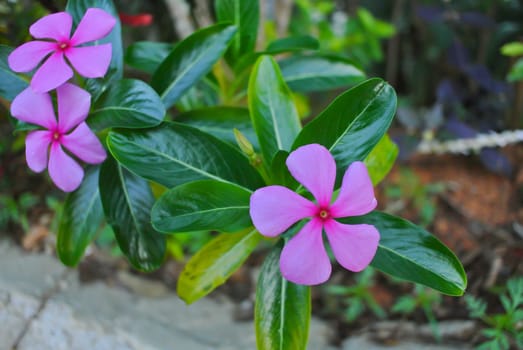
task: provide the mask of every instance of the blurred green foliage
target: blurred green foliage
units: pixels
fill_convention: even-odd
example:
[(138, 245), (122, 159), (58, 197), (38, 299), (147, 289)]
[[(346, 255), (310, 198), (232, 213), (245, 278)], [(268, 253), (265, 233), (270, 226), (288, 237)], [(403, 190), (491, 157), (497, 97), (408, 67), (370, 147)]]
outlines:
[(484, 300), (467, 294), (465, 298), (470, 317), (481, 320), (485, 326), (481, 333), (486, 340), (476, 348), (480, 350), (507, 350), (511, 348), (523, 349), (523, 277), (514, 277), (509, 279), (506, 285), (506, 291), (498, 296), (504, 311), (505, 312), (494, 314), (488, 314), (488, 305)]

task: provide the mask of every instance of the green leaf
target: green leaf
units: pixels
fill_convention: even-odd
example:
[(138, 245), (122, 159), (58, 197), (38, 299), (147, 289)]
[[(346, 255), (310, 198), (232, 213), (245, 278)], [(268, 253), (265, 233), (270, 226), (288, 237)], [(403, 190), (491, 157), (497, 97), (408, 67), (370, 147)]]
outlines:
[(237, 26), (238, 30), (230, 47), (225, 56), (229, 63), (235, 62), (240, 56), (253, 51), (256, 44), (259, 20), (259, 4), (258, 0), (216, 0), (215, 5), (216, 14), (218, 22), (229, 22)]
[(522, 56), (523, 54), (523, 43), (521, 42), (509, 42), (511, 43), (504, 44), (501, 48), (500, 50), (503, 55), (508, 56)]
[(286, 52), (294, 52), (306, 50), (317, 50), (319, 47), (319, 43), (317, 39), (308, 35), (303, 35), (301, 36), (293, 36), (285, 38), (277, 39), (271, 42), (266, 49), (267, 50), (248, 53), (235, 62), (234, 67), (235, 72), (239, 74), (245, 69), (255, 63), (257, 58), (263, 55), (275, 55)]
[(116, 23), (109, 35), (102, 39), (97, 41), (97, 44), (111, 43), (112, 49), (112, 55), (111, 62), (109, 66), (109, 72), (112, 72), (104, 79), (95, 79), (98, 81), (107, 81), (111, 79), (120, 79), (123, 75), (123, 48), (122, 41), (121, 26), (118, 13), (112, 0), (68, 0), (65, 10), (72, 15), (75, 27), (76, 27), (88, 9), (93, 7), (102, 9), (112, 15), (116, 19)]
[(280, 38), (270, 42), (265, 51), (265, 53), (270, 54), (275, 54), (285, 52), (289, 52), (305, 50), (319, 50), (319, 43), (317, 39), (309, 35), (301, 35), (299, 36), (293, 36), (284, 38)]
[(347, 224), (364, 223), (374, 225), (380, 233), (381, 237), (377, 253), (372, 262), (372, 266), (395, 277), (427, 286), (448, 295), (457, 296), (463, 295), (467, 284), (467, 278), (462, 265), (453, 252), (432, 235), (422, 228), (406, 220), (383, 213), (375, 211), (365, 216), (341, 219), (340, 221)]
[(172, 50), (174, 45), (167, 43), (144, 41), (132, 43), (126, 50), (124, 59), (126, 64), (138, 70), (151, 74), (156, 70), (161, 63), (169, 54)]
[(104, 215), (98, 185), (99, 174), (100, 166), (89, 167), (85, 174), (82, 184), (75, 192), (69, 194), (66, 199), (60, 219), (57, 237), (57, 252), (60, 259), (66, 266), (74, 266), (78, 264), (83, 255), (86, 248), (91, 242), (98, 231), (103, 221)]
[(507, 76), (507, 81), (512, 82), (523, 80), (523, 58), (519, 58), (514, 64), (511, 68)]
[(11, 101), (23, 90), (28, 87), (28, 83), (19, 76), (9, 68), (7, 58), (9, 54), (13, 51), (13, 48), (4, 45), (0, 45), (0, 97), (5, 99)]
[(169, 188), (196, 180), (209, 179), (226, 182), (235, 183), (246, 188), (253, 189), (263, 186), (263, 181), (258, 173), (249, 163), (248, 159), (240, 153), (238, 149), (210, 135), (192, 127), (178, 123), (166, 123), (154, 128), (143, 130), (120, 130), (110, 132), (107, 139), (109, 149), (116, 159), (128, 169), (146, 179), (157, 182)]
[(290, 188), (298, 188), (299, 184), (290, 173), (288, 169), (286, 164), (286, 160), (289, 155), (289, 152), (283, 151), (278, 151), (274, 157), (271, 166), (271, 183), (284, 186)]
[(100, 171), (100, 194), (107, 222), (112, 226), (119, 247), (128, 259), (132, 266), (139, 270), (146, 271), (152, 271), (160, 267), (164, 259), (166, 248), (166, 237), (153, 229), (150, 220), (150, 212), (155, 200), (148, 182), (124, 169), (113, 158), (108, 158), (103, 164)]
[(252, 226), (249, 213), (249, 200), (252, 192), (236, 185), (212, 180), (200, 180), (178, 186), (168, 191), (161, 196), (153, 207), (151, 217), (153, 226), (159, 231), (168, 233), (197, 231), (202, 230), (214, 230), (224, 232), (235, 232)]
[(170, 107), (192, 86), (210, 71), (215, 62), (219, 59), (232, 39), (236, 31), (236, 27), (225, 24), (219, 24), (197, 31), (178, 44), (161, 64), (152, 76), (151, 86), (158, 92), (166, 108)]
[(233, 129), (236, 128), (246, 137), (256, 149), (259, 149), (258, 141), (251, 122), (248, 109), (237, 107), (219, 106), (193, 110), (181, 114), (176, 117), (176, 121), (192, 126), (212, 135), (221, 140), (236, 145)]
[(279, 261), (281, 246), (276, 246), (265, 259), (257, 283), (255, 307), (255, 322), (257, 345), (257, 350), (272, 350), (305, 349), (307, 345), (311, 312), (311, 295), (309, 286), (298, 285), (284, 279), (280, 272)]
[(274, 155), (280, 150), (289, 151), (295, 138), (298, 134), (301, 127), (298, 114), (293, 101), (292, 95), (282, 78), (278, 66), (272, 57), (268, 56), (261, 56), (257, 61), (250, 77), (248, 89), (249, 108), (251, 115), (253, 126), (258, 138), (262, 154), (267, 164), (271, 164)]
[(345, 88), (365, 80), (365, 73), (358, 68), (349, 60), (339, 57), (313, 56), (293, 56), (279, 62), (282, 74), (285, 81), (293, 91), (302, 92), (330, 90), (340, 88)]
[(382, 181), (392, 168), (397, 157), (399, 150), (396, 144), (391, 140), (386, 133), (365, 159), (364, 162), (367, 167), (373, 185), (376, 185)]
[(329, 149), (336, 161), (340, 180), (346, 168), (354, 161), (363, 161), (381, 139), (387, 130), (395, 113), (397, 100), (394, 90), (390, 85), (380, 79), (374, 78), (360, 84), (342, 94), (333, 102), (318, 116), (303, 128), (293, 145), (293, 149), (306, 144), (318, 143)]
[(165, 109), (157, 93), (148, 85), (142, 81), (133, 79), (123, 79), (110, 86), (98, 99), (95, 104), (88, 120), (88, 124), (95, 130), (101, 130), (110, 127), (141, 128), (145, 128), (155, 126), (161, 123), (165, 115)]
[(252, 228), (238, 233), (228, 234), (221, 234), (209, 242), (190, 259), (184, 268), (177, 282), (177, 292), (181, 299), (189, 304), (203, 297), (225, 282), (245, 261), (257, 245), (262, 237), (255, 229)]

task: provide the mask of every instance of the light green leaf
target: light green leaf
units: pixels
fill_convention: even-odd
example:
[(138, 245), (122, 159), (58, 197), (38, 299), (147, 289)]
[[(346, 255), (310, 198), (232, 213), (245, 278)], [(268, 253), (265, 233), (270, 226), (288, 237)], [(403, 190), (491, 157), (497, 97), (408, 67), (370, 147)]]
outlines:
[(365, 159), (364, 162), (368, 170), (373, 185), (376, 185), (382, 181), (392, 168), (397, 157), (399, 150), (396, 144), (385, 134), (371, 152)]
[(521, 42), (511, 42), (502, 46), (500, 50), (503, 55), (508, 56), (522, 56), (523, 54), (523, 43)]
[(189, 260), (181, 274), (177, 283), (177, 293), (185, 302), (189, 304), (203, 297), (225, 282), (245, 261), (256, 247), (262, 237), (255, 229), (251, 228), (237, 233), (229, 234), (221, 234), (208, 243), (201, 249)]

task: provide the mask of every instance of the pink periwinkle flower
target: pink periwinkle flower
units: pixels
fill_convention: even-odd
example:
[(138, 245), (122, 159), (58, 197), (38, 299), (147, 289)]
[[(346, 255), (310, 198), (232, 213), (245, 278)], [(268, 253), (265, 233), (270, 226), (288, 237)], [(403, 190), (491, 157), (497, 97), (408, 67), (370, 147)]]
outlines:
[(333, 157), (325, 147), (317, 144), (310, 144), (298, 148), (287, 157), (286, 164), (293, 177), (312, 193), (316, 202), (310, 201), (285, 187), (276, 185), (264, 187), (254, 192), (250, 199), (250, 215), (257, 230), (264, 236), (274, 237), (284, 232), (295, 223), (305, 218), (311, 218), (300, 231), (287, 242), (282, 251), (280, 258), (280, 269), (283, 276), (288, 280), (297, 284), (314, 285), (325, 282), (330, 276), (332, 267), (323, 242), (324, 229), (336, 260), (347, 270), (359, 272), (369, 265), (375, 255), (380, 237), (379, 233), (373, 225), (363, 224), (350, 225), (339, 223), (335, 218), (363, 215), (373, 210), (377, 205), (371, 181), (364, 163), (356, 161), (350, 165), (344, 175), (338, 196), (331, 205), (336, 175), (336, 165)]
[(96, 135), (92, 132), (84, 121), (88, 114), (90, 106), (90, 96), (88, 92), (72, 84), (66, 83), (57, 88), (58, 120), (55, 116), (54, 109), (51, 97), (48, 93), (36, 93), (29, 87), (16, 96), (11, 105), (11, 114), (19, 120), (41, 126), (47, 130), (32, 131), (28, 134), (26, 140), (26, 158), (29, 168), (36, 172), (41, 172), (47, 167), (50, 176), (54, 183), (63, 191), (70, 192), (78, 188), (82, 181), (84, 174), (82, 167), (69, 155), (63, 151), (63, 147), (70, 153), (87, 163), (95, 164), (103, 162), (106, 157), (106, 152)]
[(111, 60), (112, 48), (110, 43), (93, 46), (78, 46), (86, 43), (98, 40), (109, 34), (116, 22), (115, 18), (103, 10), (96, 8), (89, 8), (75, 30), (74, 34), (70, 36), (73, 21), (71, 15), (65, 11), (48, 15), (35, 22), (29, 29), (32, 36), (37, 39), (49, 39), (54, 41), (44, 41), (38, 40), (25, 43), (14, 50), (8, 57), (8, 62), (11, 69), (17, 72), (27, 72), (32, 70), (45, 58), (49, 56), (36, 72), (31, 81), (31, 86), (35, 92), (46, 92), (59, 86), (68, 80), (73, 76), (73, 71), (64, 59), (64, 55), (72, 67), (81, 75), (88, 78), (94, 78), (103, 77), (107, 71)]

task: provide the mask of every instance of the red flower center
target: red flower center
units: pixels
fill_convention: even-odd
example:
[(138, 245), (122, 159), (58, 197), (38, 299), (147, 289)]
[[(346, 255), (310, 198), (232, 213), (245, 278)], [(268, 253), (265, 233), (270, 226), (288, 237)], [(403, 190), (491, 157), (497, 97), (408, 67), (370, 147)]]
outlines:
[(52, 141), (55, 142), (60, 142), (61, 136), (62, 136), (60, 132), (58, 131), (54, 131), (52, 135)]
[(57, 49), (63, 52), (64, 51), (65, 51), (70, 47), (70, 43), (67, 41), (62, 41), (57, 44)]
[(324, 221), (330, 218), (330, 214), (328, 208), (319, 208), (317, 215), (318, 218)]

